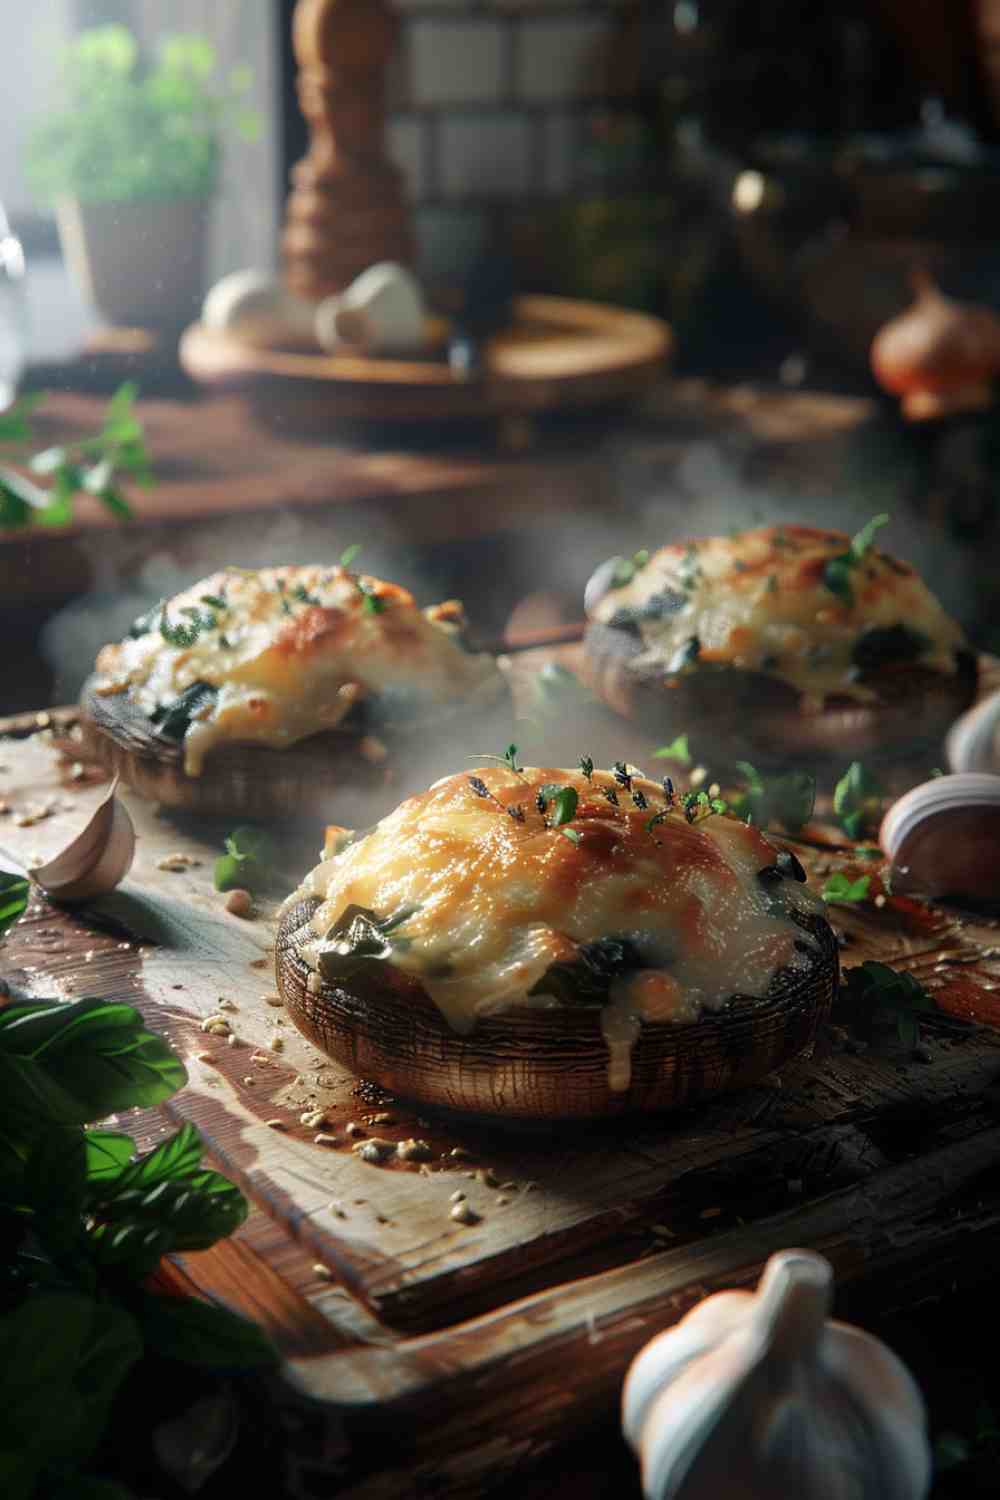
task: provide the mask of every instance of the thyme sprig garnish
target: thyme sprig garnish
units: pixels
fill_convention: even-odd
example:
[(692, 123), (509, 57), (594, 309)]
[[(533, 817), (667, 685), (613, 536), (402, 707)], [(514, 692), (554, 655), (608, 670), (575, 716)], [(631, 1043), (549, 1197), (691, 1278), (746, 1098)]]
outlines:
[(467, 781), (474, 794), (481, 799), (493, 801), (503, 811), (516, 822), (521, 823), (525, 822), (525, 813), (523, 805), (517, 804), (508, 806), (500, 801), (481, 778), (474, 776), (468, 776)]
[(707, 791), (692, 791), (685, 794), (680, 801), (687, 823), (693, 824), (709, 816), (723, 814), (728, 811), (728, 802), (719, 796), (711, 796)]
[(823, 581), (828, 589), (848, 604), (853, 603), (852, 574), (872, 546), (875, 535), (879, 529), (890, 522), (889, 514), (882, 513), (874, 517), (852, 538), (847, 552), (828, 560), (823, 571)]

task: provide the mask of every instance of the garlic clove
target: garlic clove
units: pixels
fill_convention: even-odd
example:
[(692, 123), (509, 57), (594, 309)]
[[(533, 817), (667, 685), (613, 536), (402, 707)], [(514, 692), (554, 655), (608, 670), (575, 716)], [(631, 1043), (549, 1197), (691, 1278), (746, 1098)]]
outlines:
[(990, 905), (1000, 902), (1000, 776), (981, 772), (964, 772), (939, 777), (913, 788), (889, 808), (880, 826), (879, 843), (890, 862), (892, 890), (899, 893), (918, 892), (932, 898), (946, 897)]
[(273, 272), (248, 269), (231, 273), (215, 284), (207, 294), (202, 308), (201, 321), (206, 328), (222, 333), (250, 347), (272, 348), (290, 344), (315, 347), (314, 327), (315, 305), (294, 295)]
[(53, 900), (61, 902), (81, 902), (107, 894), (116, 888), (131, 868), (135, 849), (135, 835), (133, 823), (125, 806), (117, 797), (118, 777), (115, 778), (107, 794), (81, 832), (58, 854), (46, 863), (29, 870), (30, 878)]
[(947, 734), (945, 748), (948, 764), (953, 772), (989, 772), (1000, 773), (1000, 691), (992, 694), (960, 716)]

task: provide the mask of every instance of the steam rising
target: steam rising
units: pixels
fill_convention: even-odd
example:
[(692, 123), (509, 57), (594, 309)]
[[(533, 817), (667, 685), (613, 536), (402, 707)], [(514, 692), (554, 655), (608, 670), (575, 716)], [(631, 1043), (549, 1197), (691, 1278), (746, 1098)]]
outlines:
[[(361, 506), (319, 514), (255, 513), (186, 528), (181, 522), (164, 531), (164, 545), (150, 553), (149, 532), (123, 528), (81, 541), (89, 556), (96, 587), (53, 617), (43, 633), (42, 650), (56, 672), (55, 701), (73, 702), (102, 644), (124, 637), (135, 617), (222, 566), (252, 567), (338, 558), (347, 545), (363, 544), (356, 566), (409, 587), (421, 606), (453, 596), (464, 599), (474, 640), (496, 637), (518, 604), (532, 597), (517, 613), (520, 628), (582, 618), (583, 587), (592, 570), (606, 558), (685, 539), (776, 523), (805, 523), (856, 531), (879, 509), (894, 512), (882, 545), (913, 563), (948, 610), (967, 625), (977, 597), (972, 563), (954, 547), (942, 547), (940, 528), (914, 516), (899, 498), (900, 482), (889, 460), (843, 477), (831, 494), (829, 461), (816, 465), (811, 441), (798, 454), (787, 433), (777, 435), (786, 477), (781, 486), (754, 473), (765, 465), (760, 437), (740, 431), (692, 442), (678, 440), (665, 424), (662, 436), (628, 448), (622, 439), (611, 439), (585, 469), (600, 482), (589, 481), (575, 511), (539, 490), (536, 520), (516, 533), (504, 529), (500, 513), (496, 533), (436, 544), (424, 542), (420, 502), (401, 499), (391, 526), (382, 507), (376, 536)], [(380, 816), (406, 795), (453, 771), (472, 768), (485, 753), (499, 753), (514, 737), (526, 762), (536, 765), (575, 765), (580, 753), (591, 753), (599, 765), (634, 752), (635, 730), (562, 681), (553, 692), (540, 692), (514, 659), (514, 673), (528, 683), (519, 696), (519, 719), (504, 711), (469, 721), (458, 716), (434, 733), (416, 735), (383, 791), (363, 804), (353, 793), (315, 811), (317, 817), (356, 826)]]

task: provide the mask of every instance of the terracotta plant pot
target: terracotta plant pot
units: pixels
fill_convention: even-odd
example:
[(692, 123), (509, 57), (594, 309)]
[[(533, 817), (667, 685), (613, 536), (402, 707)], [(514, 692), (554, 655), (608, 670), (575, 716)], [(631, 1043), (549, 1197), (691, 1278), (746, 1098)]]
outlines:
[(57, 219), (64, 258), (82, 293), (108, 323), (120, 326), (137, 326), (178, 331), (197, 316), (203, 295), (209, 200), (203, 198), (149, 199), (114, 202), (84, 202), (70, 197), (57, 202)]

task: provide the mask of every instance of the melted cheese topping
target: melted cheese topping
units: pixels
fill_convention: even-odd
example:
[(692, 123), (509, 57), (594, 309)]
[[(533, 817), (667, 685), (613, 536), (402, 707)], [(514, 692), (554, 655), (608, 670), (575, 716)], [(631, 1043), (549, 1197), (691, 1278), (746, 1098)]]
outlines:
[(506, 691), (493, 657), (469, 654), (460, 645), (461, 607), (455, 603), (420, 611), (407, 590), (339, 567), (312, 566), (267, 568), (254, 572), (230, 569), (206, 578), (166, 604), (167, 630), (198, 624), (197, 637), (189, 644), (174, 644), (161, 633), (161, 614), (153, 612), (147, 632), (102, 649), (97, 660), (101, 692), (129, 691), (147, 715), (172, 704), (184, 690), (201, 681), (219, 690), (215, 699), (194, 717), (184, 737), (185, 771), (198, 776), (207, 752), (219, 742), (251, 741), (281, 749), (319, 731), (335, 728), (362, 696), (376, 700), (381, 722), (410, 725), (439, 714), (442, 708), (486, 706)]
[(843, 599), (823, 582), (826, 563), (847, 553), (851, 539), (844, 533), (784, 525), (667, 546), (655, 553), (626, 586), (608, 591), (592, 610), (592, 618), (607, 625), (625, 617), (638, 628), (643, 650), (630, 661), (636, 670), (670, 666), (694, 637), (699, 645), (696, 663), (760, 671), (781, 678), (800, 691), (804, 711), (818, 710), (827, 696), (836, 695), (872, 702), (878, 695), (871, 685), (860, 681), (851, 655), (860, 637), (868, 630), (902, 625), (926, 637), (926, 646), (917, 659), (921, 665), (948, 675), (957, 671), (955, 652), (965, 645), (964, 636), (910, 566), (870, 547), (849, 573), (851, 600)]
[[(626, 940), (641, 954), (642, 967), (614, 979), (602, 1015), (613, 1089), (628, 1088), (630, 1051), (644, 1021), (686, 1022), (721, 1007), (734, 993), (763, 996), (778, 969), (803, 967), (810, 942), (791, 914), (823, 911), (823, 903), (800, 884), (786, 880), (762, 884), (756, 874), (775, 860), (775, 850), (758, 831), (730, 818), (712, 815), (693, 826), (674, 811), (650, 828), (649, 819), (665, 806), (659, 786), (636, 775), (632, 784), (649, 802), (640, 810), (608, 772), (594, 771), (592, 778), (561, 770), (489, 768), (474, 772), (492, 795), (476, 796), (467, 774), (452, 775), (404, 803), (355, 843), (344, 848), (344, 829), (329, 828), (326, 857), (289, 901), (319, 897), (302, 957), (317, 972), (328, 933), (349, 906), (361, 906), (384, 920), (413, 909), (388, 935), (393, 966), (415, 977), (458, 1033), (469, 1033), (480, 1015), (519, 1006), (555, 1006), (562, 1002), (544, 987), (550, 965), (577, 959), (581, 945), (612, 936)], [(535, 802), (539, 788), (552, 782), (573, 786), (580, 800), (569, 827), (578, 841), (546, 823)], [(507, 813), (511, 806), (523, 808), (523, 821)], [(617, 808), (603, 793), (616, 787)]]

